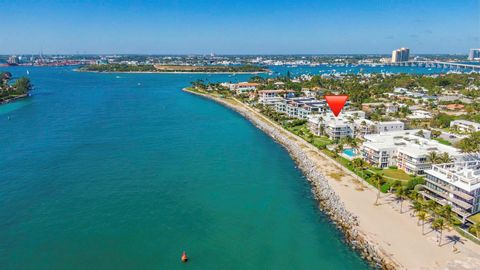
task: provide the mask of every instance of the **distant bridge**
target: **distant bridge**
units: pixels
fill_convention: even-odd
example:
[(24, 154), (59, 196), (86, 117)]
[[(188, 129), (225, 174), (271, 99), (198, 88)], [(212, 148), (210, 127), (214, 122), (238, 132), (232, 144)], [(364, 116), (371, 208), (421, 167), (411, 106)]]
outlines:
[(430, 61), (406, 61), (402, 62), (389, 63), (386, 65), (397, 66), (403, 66), (422, 67), (431, 68), (429, 67), (436, 68), (454, 68), (469, 69), (473, 71), (480, 71), (480, 65), (467, 64), (455, 62)]

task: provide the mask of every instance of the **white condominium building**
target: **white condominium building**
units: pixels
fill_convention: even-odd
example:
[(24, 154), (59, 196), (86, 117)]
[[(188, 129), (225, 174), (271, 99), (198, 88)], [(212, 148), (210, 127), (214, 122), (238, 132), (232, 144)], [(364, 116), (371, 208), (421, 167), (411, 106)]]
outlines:
[(377, 167), (383, 168), (394, 165), (410, 174), (423, 175), (426, 169), (430, 168), (432, 164), (428, 157), (430, 152), (435, 152), (439, 154), (446, 153), (452, 158), (460, 156), (459, 150), (453, 147), (441, 144), (434, 140), (430, 140), (430, 132), (426, 130), (403, 130), (405, 131), (386, 132), (378, 134), (373, 134), (364, 136), (366, 141), (362, 144), (361, 149), (362, 155), (365, 160), (371, 164)]
[(468, 55), (468, 60), (471, 60), (480, 59), (480, 48), (476, 48), (478, 49), (470, 49), (469, 56)]
[(432, 199), (443, 205), (447, 204), (452, 206), (452, 210), (460, 216), (464, 222), (467, 217), (480, 211), (480, 157), (477, 155), (466, 155), (452, 163), (438, 164), (432, 165), (432, 168), (425, 171), (426, 177), (426, 182), (425, 189), (422, 193), (425, 197)]
[(340, 139), (344, 137), (363, 137), (368, 134), (371, 134), (390, 131), (397, 131), (404, 130), (404, 123), (400, 121), (390, 121), (382, 122), (365, 119), (365, 112), (361, 111), (344, 111), (337, 117), (330, 113), (319, 115), (314, 115), (309, 118), (309, 126), (312, 132), (317, 135), (321, 135), (325, 134), (334, 140)]
[(379, 122), (381, 121), (374, 122), (375, 128), (375, 133), (387, 132), (394, 131), (399, 131), (404, 130), (405, 124), (401, 121), (395, 120), (397, 121), (391, 121)]
[(326, 106), (326, 101), (322, 100), (316, 100), (315, 98), (298, 97), (294, 98), (285, 98), (280, 101), (275, 103), (275, 108), (277, 112), (287, 113), (288, 116), (303, 119), (307, 119), (309, 115), (322, 113), (325, 112)]
[(475, 132), (480, 131), (480, 123), (464, 120), (453, 120), (455, 121), (451, 121), (450, 126), (452, 128), (456, 128), (461, 131), (466, 132)]
[(240, 82), (242, 83), (232, 84), (231, 83), (230, 90), (237, 92), (236, 93), (236, 94), (240, 94), (249, 92), (254, 91), (256, 90), (259, 85), (258, 83)]
[(414, 110), (411, 115), (408, 115), (407, 118), (414, 120), (427, 120), (432, 118), (433, 117), (432, 113), (428, 112), (429, 111), (419, 110)]
[(337, 140), (346, 137), (355, 137), (355, 121), (360, 120), (365, 120), (365, 112), (361, 111), (346, 111), (341, 113), (337, 118), (331, 112), (320, 115), (313, 115), (309, 117), (309, 121), (308, 125), (311, 131), (318, 136), (324, 134), (328, 136), (331, 140)]
[(400, 62), (404, 62), (409, 60), (409, 52), (410, 52), (408, 48), (402, 48), (392, 51), (392, 55), (391, 62), (393, 63)]
[(262, 90), (258, 91), (258, 99), (259, 103), (267, 105), (273, 105), (281, 101), (290, 94), (294, 92), (293, 90)]

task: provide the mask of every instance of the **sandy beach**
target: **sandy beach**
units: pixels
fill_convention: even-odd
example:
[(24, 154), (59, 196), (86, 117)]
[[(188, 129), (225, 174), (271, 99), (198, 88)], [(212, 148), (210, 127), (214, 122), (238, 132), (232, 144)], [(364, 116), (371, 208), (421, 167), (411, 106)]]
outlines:
[[(314, 165), (315, 172), (319, 173), (340, 200), (339, 205), (355, 217), (356, 222), (347, 227), (358, 234), (356, 238), (365, 240), (367, 244), (373, 246), (377, 255), (383, 258), (381, 267), (391, 269), (480, 269), (480, 246), (463, 237), (453, 230), (444, 230), (441, 247), (437, 242), (438, 233), (432, 230), (429, 223), (425, 225), (425, 235), (422, 234), (422, 227), (412, 215), (412, 211), (405, 201), (402, 214), (392, 194), (382, 194), (379, 205), (374, 205), (377, 191), (367, 183), (313, 146), (297, 136), (287, 131), (258, 112), (237, 100), (220, 98), (184, 90), (211, 99), (237, 111), (284, 146), (298, 163), (307, 162)], [(312, 183), (313, 192), (323, 192), (316, 183), (317, 179), (309, 179)], [(298, 149), (301, 149), (301, 154), (303, 161), (299, 162)], [(299, 166), (305, 173), (305, 166)], [(332, 174), (338, 176), (333, 179)], [(284, 139), (278, 139), (280, 135)]]

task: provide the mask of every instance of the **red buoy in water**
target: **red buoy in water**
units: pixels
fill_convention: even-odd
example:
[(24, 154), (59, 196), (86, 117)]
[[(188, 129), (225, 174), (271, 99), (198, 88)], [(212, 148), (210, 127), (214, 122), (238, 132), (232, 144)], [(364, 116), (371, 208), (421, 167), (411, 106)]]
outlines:
[(181, 257), (182, 262), (187, 262), (188, 260), (188, 258), (184, 250)]

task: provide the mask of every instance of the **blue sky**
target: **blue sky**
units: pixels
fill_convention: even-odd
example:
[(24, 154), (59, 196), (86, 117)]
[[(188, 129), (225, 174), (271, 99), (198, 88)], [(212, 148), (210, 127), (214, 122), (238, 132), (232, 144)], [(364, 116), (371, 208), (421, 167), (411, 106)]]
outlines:
[(41, 51), (45, 53), (122, 53), (167, 54), (209, 53), (226, 54), (279, 54), (388, 53), (393, 49), (404, 46), (410, 48), (412, 53), (467, 53), (470, 47), (480, 47), (480, 0), (469, 0), (449, 1), (445, 0), (397, 1), (392, 0), (338, 1), (285, 1), (281, 0), (267, 1), (258, 0), (232, 1), (199, 0), (195, 1), (104, 1), (100, 4), (95, 1), (10, 1), (0, 0), (0, 23), (1, 27), (0, 54), (37, 53)]

